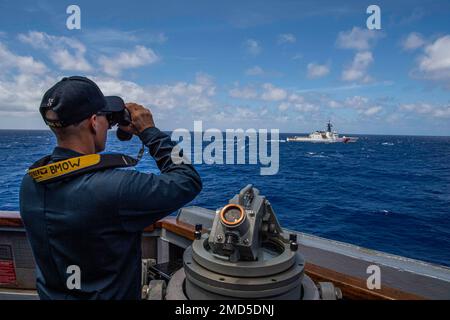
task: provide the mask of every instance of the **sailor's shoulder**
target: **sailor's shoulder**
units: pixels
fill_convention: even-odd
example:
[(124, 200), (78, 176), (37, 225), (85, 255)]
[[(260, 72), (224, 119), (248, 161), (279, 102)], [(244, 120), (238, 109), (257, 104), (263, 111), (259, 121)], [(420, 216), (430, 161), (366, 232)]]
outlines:
[(116, 185), (122, 183), (128, 183), (132, 182), (136, 179), (143, 175), (147, 176), (148, 174), (137, 171), (133, 166), (128, 168), (111, 168), (103, 169), (89, 173), (85, 174), (80, 181), (82, 183), (92, 184), (95, 185), (99, 184), (104, 188), (110, 185)]
[(107, 205), (116, 201), (119, 201), (123, 194), (128, 192), (131, 190), (144, 190), (151, 181), (148, 174), (140, 172), (135, 170), (123, 168), (111, 168), (88, 173), (76, 182), (76, 187), (74, 184), (74, 189), (79, 190), (80, 193), (87, 195), (91, 195), (98, 202), (103, 202)]
[(25, 172), (22, 177), (21, 183), (20, 185), (20, 189), (22, 190), (28, 187), (33, 186), (35, 185), (35, 181), (33, 179), (29, 174), (28, 172)]

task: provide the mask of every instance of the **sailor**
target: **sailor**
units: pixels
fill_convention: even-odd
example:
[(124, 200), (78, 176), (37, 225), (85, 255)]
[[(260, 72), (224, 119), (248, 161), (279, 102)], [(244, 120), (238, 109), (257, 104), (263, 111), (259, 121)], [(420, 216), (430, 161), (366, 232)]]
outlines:
[[(41, 299), (139, 299), (141, 295), (141, 235), (145, 228), (190, 202), (202, 190), (201, 178), (192, 165), (172, 162), (171, 153), (174, 145), (169, 136), (156, 128), (150, 111), (142, 106), (134, 103), (125, 104), (131, 116), (131, 124), (119, 128), (140, 138), (161, 171), (159, 175), (123, 169), (113, 161), (124, 161), (127, 165), (126, 156), (107, 158), (97, 154), (105, 149), (107, 131), (111, 124), (108, 115), (112, 110), (111, 97), (105, 97), (97, 85), (87, 78), (75, 76), (62, 79), (46, 92), (41, 103), (40, 110), (46, 123), (56, 136), (57, 144), (52, 154), (41, 160), (23, 177), (20, 193), (20, 212), (36, 262), (37, 291)], [(59, 172), (60, 176), (52, 180), (52, 175)]]

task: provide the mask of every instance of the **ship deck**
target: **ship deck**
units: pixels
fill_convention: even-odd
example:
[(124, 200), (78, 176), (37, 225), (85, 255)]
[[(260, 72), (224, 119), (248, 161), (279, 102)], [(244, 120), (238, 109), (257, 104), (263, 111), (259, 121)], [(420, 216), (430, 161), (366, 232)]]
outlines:
[[(306, 260), (305, 272), (316, 282), (321, 281), (330, 281), (342, 290), (344, 299), (385, 299), (389, 300), (404, 299), (450, 299), (450, 268), (368, 249), (299, 232), (288, 230), (283, 231), (290, 233), (296, 233), (298, 238), (299, 250)], [(0, 211), (0, 259), (5, 267), (8, 263), (14, 269), (3, 267), (0, 271), (0, 299), (36, 299), (35, 284), (35, 266), (24, 228), (18, 212), (10, 212)], [(189, 207), (181, 210), (176, 217), (167, 217), (146, 228), (142, 238), (143, 259), (155, 259), (159, 266), (180, 258), (185, 248), (189, 246), (194, 238), (194, 223), (202, 223), (205, 230), (211, 227), (215, 211), (194, 207)], [(381, 289), (369, 289), (366, 282), (370, 275), (366, 269), (372, 265), (377, 265), (381, 272)], [(10, 258), (4, 253), (8, 247), (11, 252)]]

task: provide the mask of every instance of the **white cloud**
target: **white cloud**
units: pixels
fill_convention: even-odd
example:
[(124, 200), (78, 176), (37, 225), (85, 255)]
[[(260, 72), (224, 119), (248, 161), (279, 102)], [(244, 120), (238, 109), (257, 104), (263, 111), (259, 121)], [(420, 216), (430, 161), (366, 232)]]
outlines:
[(89, 43), (100, 43), (103, 45), (110, 43), (131, 42), (138, 42), (138, 37), (135, 31), (125, 31), (117, 29), (107, 28), (101, 28), (99, 29), (92, 29), (85, 33), (83, 32), (81, 36), (83, 40)]
[(52, 59), (54, 63), (58, 65), (61, 70), (71, 70), (78, 71), (87, 72), (92, 70), (92, 68), (88, 62), (82, 56), (81, 50), (79, 55), (74, 56), (66, 49), (61, 49), (55, 51), (52, 55)]
[(303, 96), (293, 93), (294, 94), (290, 94), (288, 98), (288, 101), (294, 103), (302, 103), (306, 100), (305, 99)]
[(198, 73), (194, 83), (181, 82), (177, 82), (173, 84), (167, 84), (146, 86), (142, 86), (132, 81), (120, 80), (113, 78), (101, 78), (93, 77), (105, 95), (118, 95), (122, 97), (127, 101), (135, 101), (150, 107), (156, 107), (162, 109), (170, 109), (186, 107), (195, 112), (199, 112), (206, 111), (214, 105), (211, 99), (215, 94), (216, 88), (211, 77), (203, 73)]
[[(216, 88), (213, 80), (208, 74), (198, 73), (194, 82), (177, 82), (169, 84), (143, 86), (134, 82), (111, 77), (97, 76), (87, 76), (97, 82), (104, 94), (121, 96), (127, 101), (135, 101), (150, 107), (161, 109), (186, 108), (191, 114), (202, 113), (214, 106), (213, 98)], [(37, 112), (39, 104), (45, 91), (62, 78), (60, 75), (56, 75), (43, 64), (30, 56), (24, 57), (13, 53), (0, 43), (0, 65), (2, 69), (0, 76), (0, 90), (1, 112)], [(121, 59), (125, 59), (125, 55), (118, 55), (118, 66), (121, 71), (124, 67), (141, 63), (141, 57), (145, 62), (148, 57), (152, 57), (150, 53), (145, 51), (145, 48), (137, 48), (136, 56), (129, 55), (129, 64), (124, 64)], [(36, 41), (35, 45), (40, 48), (53, 48), (47, 41), (47, 35), (41, 34), (36, 39), (43, 42)], [(162, 111), (158, 117), (162, 118), (166, 115)], [(32, 39), (24, 36), (22, 40), (27, 41)]]
[(268, 101), (278, 101), (287, 100), (287, 102), (292, 102), (303, 101), (301, 96), (299, 96), (292, 94), (288, 98), (288, 93), (286, 89), (276, 87), (270, 83), (265, 83), (261, 85), (261, 87), (256, 88), (252, 86), (247, 86), (239, 87), (239, 83), (235, 83), (235, 87), (228, 92), (231, 97), (241, 99), (250, 99)]
[(277, 116), (274, 120), (277, 122), (283, 123), (287, 123), (290, 119), (290, 117), (286, 116)]
[(282, 102), (282, 103), (278, 105), (278, 109), (281, 111), (286, 111), (288, 108), (289, 110), (290, 104), (286, 102)]
[(164, 43), (168, 41), (168, 39), (167, 35), (163, 32), (158, 32), (160, 33), (153, 34), (148, 37), (147, 40), (152, 42), (159, 43)]
[(236, 107), (235, 110), (235, 118), (238, 119), (242, 120), (243, 119), (251, 119), (255, 120), (259, 118), (259, 113), (249, 108), (241, 107)]
[(402, 111), (414, 112), (420, 115), (425, 115), (430, 116), (436, 118), (450, 118), (450, 106), (443, 106), (439, 107), (431, 104), (429, 103), (412, 103), (408, 104), (403, 104), (398, 107)]
[(229, 95), (234, 98), (245, 99), (253, 99), (257, 98), (258, 94), (256, 90), (254, 88), (250, 87), (246, 87), (238, 88), (240, 87), (236, 87), (230, 90), (229, 91)]
[(244, 43), (244, 45), (248, 53), (253, 55), (257, 55), (261, 53), (262, 49), (258, 41), (257, 41), (253, 39), (247, 39)]
[(369, 66), (373, 61), (372, 53), (368, 51), (362, 52), (357, 52), (350, 66), (344, 69), (342, 73), (342, 80), (347, 81), (355, 81), (368, 82), (372, 79), (367, 74), (367, 70)]
[(296, 37), (292, 34), (288, 33), (286, 34), (282, 34), (278, 35), (278, 44), (291, 43), (295, 43), (296, 41)]
[(266, 83), (261, 86), (264, 90), (261, 96), (261, 99), (267, 101), (276, 101), (283, 100), (287, 97), (287, 93), (285, 89), (275, 87), (275, 86), (269, 83)]
[(294, 108), (298, 111), (307, 113), (315, 111), (317, 111), (321, 108), (319, 106), (313, 103), (309, 102), (307, 103), (300, 103), (294, 104)]
[(441, 118), (450, 118), (450, 106), (445, 107), (441, 108), (435, 110), (433, 114), (434, 117)]
[(450, 80), (450, 35), (446, 35), (437, 39), (432, 43), (428, 45), (424, 48), (424, 53), (419, 59), (419, 63), (418, 67), (424, 78), (435, 80), (443, 80), (447, 81)]
[(80, 35), (81, 39), (82, 39), (88, 43), (95, 44), (101, 43), (103, 47), (112, 44), (116, 45), (119, 43), (126, 44), (139, 42), (141, 40), (146, 42), (144, 43), (153, 43), (162, 44), (168, 41), (167, 35), (163, 32), (151, 32), (140, 30), (136, 30), (126, 31), (118, 29), (106, 28), (102, 28), (98, 29), (92, 29), (87, 32)]
[(246, 75), (253, 76), (263, 75), (264, 74), (264, 70), (259, 66), (255, 66), (246, 70), (245, 73)]
[(85, 58), (86, 48), (81, 42), (75, 39), (61, 36), (55, 36), (49, 35), (43, 32), (31, 31), (26, 34), (19, 34), (19, 40), (32, 46), (33, 48), (45, 50), (49, 55), (53, 63), (54, 63), (62, 70), (89, 72), (93, 69)]
[(307, 66), (307, 74), (308, 78), (312, 78), (313, 79), (322, 77), (326, 75), (330, 72), (329, 66), (325, 65), (322, 65), (314, 63), (309, 63)]
[(33, 74), (42, 74), (46, 72), (47, 68), (43, 62), (37, 61), (31, 56), (23, 56), (17, 55), (8, 50), (8, 48), (0, 42), (0, 66), (2, 70), (2, 73), (11, 68), (17, 68), (21, 72)]
[(197, 83), (208, 89), (208, 94), (213, 95), (215, 94), (215, 88), (214, 81), (213, 77), (205, 73), (201, 72), (197, 72), (195, 78)]
[(384, 34), (377, 30), (362, 29), (358, 27), (353, 27), (352, 30), (339, 32), (336, 42), (337, 47), (345, 49), (353, 49), (358, 51), (355, 55), (351, 64), (343, 69), (341, 78), (345, 81), (356, 81), (364, 83), (369, 83), (372, 79), (367, 73), (367, 69), (374, 60), (372, 54), (369, 50), (375, 43), (380, 38), (384, 36)]
[(414, 103), (410, 104), (404, 104), (400, 105), (400, 109), (402, 110), (409, 111), (413, 111), (422, 114), (430, 113), (433, 109), (432, 105), (430, 104), (424, 103), (420, 103), (412, 104)]
[[(288, 127), (298, 117), (308, 121), (314, 117), (323, 116), (322, 112), (338, 112), (342, 110), (330, 110), (326, 108), (350, 108), (346, 110), (358, 115), (380, 119), (379, 115), (383, 115), (384, 119), (388, 119), (390, 115), (389, 105), (360, 96), (355, 96), (336, 100), (331, 96), (311, 92), (300, 95), (299, 91), (278, 87), (270, 83), (259, 85), (241, 87), (237, 84), (227, 93), (232, 97), (240, 99), (254, 99), (258, 102), (251, 106), (231, 106), (226, 110), (222, 110), (224, 105), (215, 100), (216, 88), (214, 81), (208, 74), (197, 73), (195, 80), (189, 81), (176, 81), (166, 84), (144, 85), (116, 77), (121, 71), (153, 60), (157, 56), (144, 47), (140, 52), (138, 47), (111, 57), (104, 57), (118, 73), (112, 72), (96, 76), (88, 76), (98, 83), (104, 93), (119, 95), (128, 101), (135, 101), (156, 110), (155, 114), (160, 119), (165, 118), (168, 127), (188, 122), (197, 117), (210, 121), (228, 119), (232, 116), (242, 125), (248, 125), (248, 119), (262, 122), (270, 120), (281, 122), (285, 120)], [(61, 78), (56, 67), (51, 64), (51, 69), (31, 55), (21, 56), (11, 51), (0, 42), (0, 90), (1, 112), (36, 113), (43, 94), (48, 88)], [(87, 51), (82, 43), (75, 41), (69, 46), (62, 37), (50, 38), (61, 42), (63, 46), (58, 54), (50, 55), (54, 47), (45, 33), (37, 33), (33, 35), (29, 33), (21, 36), (22, 41), (48, 53), (49, 57), (61, 68), (81, 68), (77, 66), (67, 66), (69, 56), (75, 56), (78, 51), (83, 59)], [(447, 42), (450, 35), (438, 39), (432, 43), (423, 46), (424, 55), (418, 58), (418, 70), (429, 77), (450, 67), (443, 52), (447, 52)], [(437, 119), (450, 119), (450, 107), (424, 103), (400, 105), (395, 113), (404, 116), (410, 113), (418, 117), (422, 116)], [(368, 80), (367, 70), (373, 61), (372, 55), (369, 51), (357, 52), (352, 63), (346, 70), (348, 78), (358, 82)], [(324, 74), (318, 71), (320, 64), (310, 64), (311, 75)], [(246, 70), (253, 74), (268, 73), (258, 66)], [(257, 107), (261, 103), (265, 107)], [(165, 112), (168, 108), (173, 111)], [(64, 49), (68, 52), (66, 56)]]
[(307, 99), (303, 96), (293, 93), (287, 97), (286, 101), (284, 101), (278, 105), (278, 110), (283, 111), (285, 111), (289, 109), (294, 109), (296, 113), (299, 112), (307, 113), (311, 113), (319, 110), (320, 109), (320, 105), (313, 99)]
[(0, 111), (21, 112), (37, 112), (44, 92), (52, 85), (56, 82), (56, 78), (41, 74), (32, 74), (30, 73), (26, 74), (22, 74), (16, 75), (10, 78), (0, 78), (0, 96), (1, 106)]
[(327, 101), (327, 105), (331, 108), (338, 108), (342, 106), (342, 104), (338, 101), (334, 100), (330, 99), (332, 100)]
[(358, 114), (364, 115), (367, 116), (373, 116), (379, 113), (384, 109), (383, 107), (379, 105), (375, 105), (371, 102), (369, 98), (361, 96), (354, 96), (352, 97), (347, 97), (343, 102), (341, 106), (347, 107), (349, 108), (356, 109)]
[(47, 34), (43, 32), (31, 31), (27, 33), (29, 34), (19, 34), (18, 37), (19, 40), (30, 45), (34, 48), (41, 49), (50, 49), (50, 47), (51, 41), (49, 41), (51, 37)]
[(348, 97), (341, 103), (337, 101), (331, 100), (329, 106), (333, 108), (334, 107), (341, 107), (341, 106), (349, 108), (356, 109), (358, 114), (368, 116), (372, 116), (378, 114), (385, 109), (380, 105), (374, 105), (374, 103), (370, 101), (367, 97), (355, 95), (357, 96)]
[[(108, 77), (104, 77), (88, 76), (97, 83), (102, 91), (106, 95), (118, 95), (124, 98), (125, 101), (132, 101), (140, 103), (148, 107), (163, 110), (180, 108), (180, 110), (188, 110), (192, 113), (203, 113), (210, 110), (215, 105), (212, 99), (215, 94), (215, 85), (210, 77), (204, 74), (197, 74), (195, 82), (177, 82), (170, 84), (164, 84), (147, 86), (143, 86), (131, 81)], [(60, 77), (45, 75), (22, 74), (8, 79), (4, 79), (0, 78), (0, 91), (1, 111), (20, 111), (37, 112), (40, 102), (45, 91), (58, 81)], [(160, 118), (164, 118), (165, 112), (158, 113)]]
[(353, 29), (349, 31), (345, 31), (339, 32), (338, 37), (336, 43), (339, 48), (360, 50), (360, 51), (364, 50), (368, 50), (374, 44), (376, 40), (383, 36), (380, 31), (374, 30), (362, 29), (358, 27), (353, 27)]
[(135, 46), (133, 51), (126, 52), (122, 52), (115, 56), (111, 57), (101, 56), (98, 61), (102, 67), (104, 72), (109, 75), (114, 76), (118, 76), (125, 69), (134, 68), (155, 63), (159, 60), (158, 56), (154, 52), (152, 49), (141, 46)]
[(12, 52), (4, 45), (0, 42), (0, 67), (2, 71), (0, 75), (0, 111), (18, 113), (33, 111), (37, 111), (43, 94), (50, 86), (54, 82), (54, 78), (48, 75), (49, 70), (45, 65), (31, 56), (24, 56), (18, 55)]
[(358, 109), (367, 107), (369, 100), (367, 97), (359, 96), (355, 96), (351, 97), (347, 97), (344, 102), (344, 104), (345, 106)]
[(423, 37), (420, 33), (412, 32), (402, 41), (402, 46), (404, 50), (406, 50), (411, 51), (423, 46), (425, 43), (425, 41)]
[(362, 111), (361, 112), (361, 113), (367, 116), (372, 116), (382, 111), (384, 109), (380, 106), (374, 106)]

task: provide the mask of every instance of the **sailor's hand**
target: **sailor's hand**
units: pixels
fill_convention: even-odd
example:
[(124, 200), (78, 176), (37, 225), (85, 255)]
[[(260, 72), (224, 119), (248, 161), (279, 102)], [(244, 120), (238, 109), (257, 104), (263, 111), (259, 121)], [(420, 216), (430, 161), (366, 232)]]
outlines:
[(130, 113), (131, 117), (131, 124), (128, 126), (120, 126), (121, 129), (127, 132), (137, 135), (144, 131), (145, 129), (150, 128), (155, 126), (153, 119), (152, 114), (149, 109), (135, 103), (126, 103), (125, 106)]

